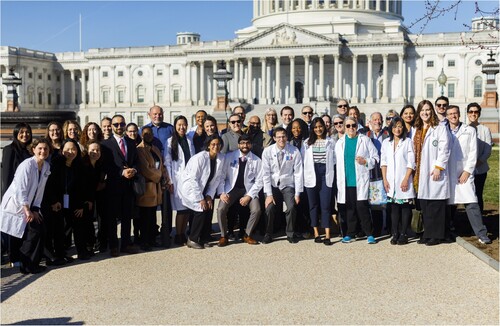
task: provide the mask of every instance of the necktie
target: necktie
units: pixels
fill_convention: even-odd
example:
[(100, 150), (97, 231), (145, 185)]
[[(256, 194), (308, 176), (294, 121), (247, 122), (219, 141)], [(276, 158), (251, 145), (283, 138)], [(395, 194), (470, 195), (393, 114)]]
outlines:
[(241, 163), (246, 162), (246, 156), (242, 156), (241, 158), (240, 156), (240, 162), (243, 162)]
[(284, 152), (282, 151), (281, 150), (278, 154), (278, 163), (280, 168), (281, 168), (283, 161), (284, 156)]
[(119, 144), (120, 146), (121, 151), (124, 157), (126, 157), (126, 151), (124, 141), (122, 137), (119, 142), (121, 143)]

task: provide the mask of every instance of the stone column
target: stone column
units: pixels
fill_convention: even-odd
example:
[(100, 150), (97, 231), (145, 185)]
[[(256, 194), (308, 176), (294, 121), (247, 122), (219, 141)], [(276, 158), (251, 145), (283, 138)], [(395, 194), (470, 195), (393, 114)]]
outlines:
[(244, 99), (247, 95), (245, 91), (246, 90), (245, 79), (245, 73), (244, 65), (243, 61), (240, 61), (239, 64), (239, 71), (240, 69), (239, 75), (240, 79), (239, 86), (239, 97), (240, 99)]
[(33, 97), (33, 108), (36, 108), (38, 105), (38, 96), (37, 83), (38, 75), (37, 73), (38, 69), (37, 67), (33, 67), (33, 86), (34, 92)]
[[(465, 69), (459, 69), (459, 82), (457, 86), (457, 91), (456, 98), (460, 101), (466, 102), (467, 86), (467, 82), (465, 74)], [(466, 65), (466, 53), (460, 53), (459, 56), (459, 63), (457, 63), (458, 68), (459, 67), (465, 67)]]
[(319, 82), (318, 97), (318, 101), (325, 101), (324, 90), (325, 92), (324, 85), (324, 55), (319, 55)]
[(290, 61), (290, 93), (289, 91), (290, 96), (288, 102), (290, 104), (294, 104), (296, 103), (295, 90), (295, 59), (294, 55), (289, 57)]
[(334, 60), (334, 97), (339, 99), (340, 95), (339, 74), (339, 56), (338, 54), (334, 54), (333, 56)]
[(339, 57), (339, 69), (338, 73), (339, 87), (339, 96), (340, 98), (344, 98), (344, 94), (343, 77), (343, 66), (341, 62)]
[(192, 104), (191, 82), (191, 62), (187, 61), (185, 65), (186, 86), (185, 91), (185, 100), (184, 98), (186, 105), (187, 105), (191, 106)]
[(253, 104), (253, 100), (254, 98), (252, 89), (253, 87), (252, 83), (253, 79), (252, 72), (253, 67), (252, 64), (252, 58), (247, 58), (247, 103)]
[(133, 97), (133, 78), (131, 69), (131, 65), (127, 65), (126, 67), (127, 71), (128, 84), (129, 84), (127, 91), (128, 91), (129, 105), (132, 106), (133, 102), (134, 104)]
[(259, 100), (259, 104), (267, 104), (266, 93), (266, 59), (267, 58), (264, 57), (260, 58), (261, 66), (261, 85), (259, 94), (260, 96)]
[(386, 0), (386, 12), (389, 12), (390, 5), (389, 7), (390, 3), (390, 0)]
[[(275, 3), (274, 8), (276, 13), (279, 12), (279, 5), (280, 1), (278, 0), (274, 0), (274, 2)], [(272, 1), (273, 1), (273, 0), (270, 0)]]
[(65, 79), (64, 70), (61, 70), (60, 73), (60, 103), (59, 107), (62, 108), (66, 107), (65, 106)]
[(353, 62), (352, 63), (352, 94), (351, 103), (356, 104), (359, 102), (358, 93), (357, 73), (357, 63), (358, 55), (354, 54), (352, 57)]
[(197, 104), (199, 99), (198, 96), (198, 78), (199, 76), (198, 71), (198, 67), (194, 61), (192, 64), (191, 77), (193, 78), (191, 84), (193, 89), (192, 92), (192, 102), (195, 106)]
[(165, 85), (166, 85), (164, 102), (166, 106), (171, 106), (171, 96), (170, 91), (171, 93), (170, 82), (170, 69), (171, 65), (168, 63), (166, 63), (165, 66)]
[(266, 88), (265, 92), (266, 102), (267, 104), (271, 104), (272, 103), (271, 96), (272, 98), (271, 91), (271, 65), (266, 63)]
[[(211, 105), (214, 106), (217, 104), (217, 93), (216, 95), (217, 89), (217, 84), (213, 76), (215, 76), (215, 74), (217, 70), (217, 61), (213, 59), (212, 64), (212, 73), (213, 71), (212, 80), (212, 90), (211, 99), (212, 97)], [(235, 97), (235, 91), (236, 87), (234, 87), (236, 82), (236, 76), (232, 76), (235, 78), (227, 84), (229, 84), (230, 85), (231, 93), (229, 94), (230, 98), (234, 99)], [(236, 70), (237, 69), (233, 69), (234, 74)], [(229, 63), (227, 67), (228, 68), (230, 68)]]
[(87, 105), (86, 98), (87, 89), (86, 82), (86, 76), (85, 69), (81, 69), (81, 96), (82, 100), (83, 108), (86, 108), (86, 103)]
[[(239, 97), (239, 64), (238, 59), (234, 59), (234, 70), (233, 68), (234, 75), (234, 79), (232, 80), (233, 86), (233, 99), (237, 101), (238, 101)], [(214, 86), (214, 93), (215, 103), (217, 103), (216, 89), (217, 89), (216, 83)], [(216, 70), (216, 68), (214, 68), (214, 73)]]
[(368, 61), (367, 66), (367, 74), (368, 72), (367, 81), (367, 92), (366, 103), (373, 103), (373, 55), (368, 53), (367, 57)]
[(206, 105), (205, 98), (205, 78), (204, 65), (204, 61), (200, 61), (200, 83), (199, 97), (198, 104), (199, 106), (203, 106)]
[(281, 104), (281, 94), (280, 75), (280, 57), (275, 57), (275, 75), (276, 73), (275, 79), (276, 83), (275, 94), (275, 103), (277, 104)]
[(382, 0), (376, 0), (376, 9), (374, 10), (379, 11), (380, 11), (380, 1)]
[(309, 69), (310, 59), (309, 55), (305, 55), (304, 58), (304, 86), (303, 84), (304, 94), (303, 103), (307, 103), (310, 102), (309, 85), (310, 87)]
[(88, 89), (89, 93), (89, 100), (88, 105), (91, 106), (94, 104), (94, 67), (92, 66), (89, 67), (89, 73), (88, 71), (89, 77)]
[(259, 13), (258, 11), (259, 9), (259, 5), (258, 1), (253, 1), (253, 17), (257, 17)]
[(405, 99), (404, 100), (403, 94), (405, 87), (405, 81), (403, 71), (404, 73), (403, 65), (404, 53), (399, 53), (398, 56), (398, 69), (400, 80), (400, 89), (398, 93), (398, 102), (403, 103), (404, 103)]
[(112, 81), (110, 93), (110, 102), (112, 107), (116, 107), (117, 103), (116, 88), (116, 66), (111, 66), (111, 71), (110, 75), (112, 79)]
[(388, 98), (387, 94), (388, 86), (388, 54), (383, 54), (383, 88), (381, 102), (384, 103), (388, 103)]
[(70, 108), (74, 108), (76, 106), (75, 103), (75, 71), (76, 70), (72, 69), (70, 71), (70, 83), (71, 87), (70, 94)]

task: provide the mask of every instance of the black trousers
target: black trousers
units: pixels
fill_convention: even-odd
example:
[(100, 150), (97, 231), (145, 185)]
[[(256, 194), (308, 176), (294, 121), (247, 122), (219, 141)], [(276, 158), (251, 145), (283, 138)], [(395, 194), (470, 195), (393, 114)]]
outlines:
[(141, 241), (142, 245), (147, 245), (152, 246), (155, 244), (156, 232), (156, 206), (154, 207), (139, 207), (139, 216), (137, 219), (140, 223), (140, 227)]
[(89, 253), (87, 247), (90, 241), (89, 235), (90, 237), (89, 230), (92, 226), (93, 229), (93, 223), (90, 214), (89, 210), (84, 209), (84, 213), (82, 217), (76, 217), (73, 213), (68, 211), (68, 215), (72, 219), (74, 238), (75, 245), (78, 255), (84, 255)]
[(107, 215), (107, 206), (105, 198), (105, 193), (102, 191), (96, 192), (95, 210), (96, 208), (98, 226), (96, 246), (96, 250), (103, 251), (107, 250), (108, 244), (108, 233), (109, 235), (108, 227), (109, 223)]
[(373, 227), (370, 212), (368, 200), (357, 200), (357, 187), (346, 187), (346, 208), (347, 230), (347, 236), (353, 237), (357, 234), (358, 224), (358, 217), (360, 222), (362, 230), (367, 236), (373, 235)]
[(191, 211), (192, 219), (190, 230), (189, 239), (194, 242), (201, 243), (207, 240), (210, 233), (207, 234), (209, 228), (211, 228), (211, 222), (213, 213), (213, 209), (200, 212), (196, 211)]
[(407, 203), (403, 204), (396, 204), (392, 203), (394, 204), (390, 204), (391, 210), (392, 230), (391, 231), (392, 235), (407, 234), (407, 230), (410, 224), (412, 216), (412, 210), (411, 205)]
[(163, 247), (170, 247), (170, 237), (172, 230), (172, 208), (170, 198), (170, 194), (168, 190), (164, 190), (163, 193), (163, 201), (161, 207), (161, 212), (162, 220), (160, 232), (161, 238), (161, 243)]
[(52, 208), (46, 208), (43, 212), (46, 233), (45, 234), (45, 240), (46, 256), (51, 259), (58, 258), (64, 258), (66, 255), (66, 246), (65, 241), (66, 237), (65, 230), (65, 219), (63, 211), (55, 212), (50, 209)]
[(487, 172), (482, 174), (477, 174), (474, 176), (474, 180), (476, 195), (478, 199), (478, 203), (481, 211), (482, 213), (484, 209), (483, 194), (484, 188), (487, 176)]
[(423, 238), (430, 239), (445, 239), (446, 209), (446, 200), (433, 200), (419, 199), (422, 212), (423, 216), (424, 230)]
[(131, 245), (131, 220), (135, 204), (133, 190), (131, 189), (125, 189), (120, 193), (115, 193), (109, 190), (108, 195), (109, 200), (107, 205), (108, 211), (108, 216), (106, 217), (108, 220), (108, 239), (110, 248), (114, 249), (118, 248), (117, 223), (119, 218), (121, 222), (121, 249)]
[(45, 225), (43, 221), (40, 223), (34, 221), (27, 224), (25, 230), (22, 240), (23, 240), (20, 250), (20, 260), (24, 267), (29, 269), (33, 269), (39, 266), (43, 252), (44, 248), (45, 240)]

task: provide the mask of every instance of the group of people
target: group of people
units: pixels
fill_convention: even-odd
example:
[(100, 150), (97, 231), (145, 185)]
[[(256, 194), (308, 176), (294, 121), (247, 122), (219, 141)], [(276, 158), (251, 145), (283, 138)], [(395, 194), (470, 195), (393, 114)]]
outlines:
[[(482, 196), (492, 144), (490, 131), (478, 122), (482, 110), (478, 103), (470, 103), (467, 108), (469, 126), (461, 122), (459, 107), (451, 105), (446, 97), (440, 97), (433, 103), (424, 99), (416, 108), (408, 104), (398, 113), (390, 109), (385, 116), (387, 126), (383, 126), (383, 114), (372, 112), (366, 125), (362, 122), (360, 110), (343, 99), (338, 102), (336, 115), (317, 115), (310, 106), (303, 106), (300, 118), (295, 118), (294, 108), (286, 106), (280, 110), (281, 124), (276, 109), (267, 109), (262, 124), (258, 116), (250, 117), (246, 126), (246, 112), (242, 106), (235, 107), (227, 120), (227, 128), (219, 132), (217, 120), (201, 109), (195, 114), (195, 125), (189, 128), (186, 116), (177, 116), (172, 125), (163, 121), (163, 108), (152, 106), (148, 112), (151, 122), (140, 128), (119, 115), (86, 124), (82, 130), (77, 121), (53, 122), (48, 124), (45, 137), (33, 140), (30, 125), (21, 122), (13, 129), (13, 143), (4, 148), (2, 164), (2, 248), (8, 248), (9, 260), (24, 273), (39, 273), (45, 269), (40, 263), (43, 257), (48, 265), (63, 265), (74, 260), (67, 253), (74, 241), (78, 259), (87, 260), (96, 252), (109, 252), (112, 257), (160, 246), (169, 247), (172, 233), (172, 215), (176, 211), (174, 243), (200, 250), (215, 244), (222, 248), (235, 238), (252, 245), (259, 244), (254, 235), (258, 229), (263, 236), (261, 243), (271, 243), (277, 229), (283, 227), (289, 243), (294, 244), (305, 238), (313, 238), (316, 243), (331, 245), (333, 218), (336, 214), (343, 243), (349, 243), (362, 236), (372, 245), (384, 230), (392, 235), (391, 244), (407, 244), (409, 226), (414, 208), (421, 211), (424, 226), (418, 242), (433, 245), (449, 240), (456, 204), (464, 204), (472, 227), (481, 243), (490, 243), (482, 218)], [(370, 181), (381, 179), (389, 202), (385, 207), (374, 207), (369, 203)], [(214, 239), (211, 220), (216, 210), (221, 237)], [(161, 225), (157, 225), (156, 216), (158, 208), (161, 212)], [(121, 224), (120, 242), (117, 233), (117, 222)], [(213, 204), (218, 196), (218, 207)]]

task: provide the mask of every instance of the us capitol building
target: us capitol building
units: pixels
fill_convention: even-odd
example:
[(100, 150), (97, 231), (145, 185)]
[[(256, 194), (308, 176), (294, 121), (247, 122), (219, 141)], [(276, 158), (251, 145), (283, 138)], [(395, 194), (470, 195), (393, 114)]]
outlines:
[[(492, 37), (483, 20), (473, 20), (471, 32), (412, 35), (403, 24), (402, 1), (398, 0), (284, 0), (254, 0), (252, 26), (237, 31), (235, 40), (203, 41), (199, 33), (183, 32), (177, 34), (177, 45), (90, 49), (86, 52), (49, 53), (44, 51), (6, 46), (0, 47), (0, 73), (5, 77), (11, 67), (15, 67), (15, 73), (24, 83), (18, 88), (21, 111), (52, 110), (76, 110), (82, 124), (119, 113), (140, 125), (148, 121), (147, 110), (156, 103), (165, 109), (165, 119), (171, 122), (178, 113), (191, 117), (197, 109), (204, 109), (211, 113), (216, 103), (216, 84), (212, 77), (217, 68), (217, 60), (225, 60), (234, 77), (228, 84), (230, 106), (243, 102), (252, 113), (262, 117), (265, 108), (274, 107), (279, 111), (286, 104), (298, 109), (307, 103), (311, 105), (317, 113), (334, 112), (339, 98), (346, 98), (367, 114), (376, 110), (384, 113), (392, 108), (398, 111), (407, 103), (416, 105), (423, 99), (435, 100), (442, 92), (463, 109), (468, 102), (481, 102), (487, 77), (481, 72), (481, 65), (488, 60), (488, 50), (466, 45), (471, 39), (483, 46), (498, 46), (498, 34)], [(6, 88), (2, 85), (2, 112), (6, 107)], [(447, 77), (446, 85), (440, 85), (437, 80), (442, 71)], [(498, 26), (498, 18), (491, 18), (490, 22)]]

